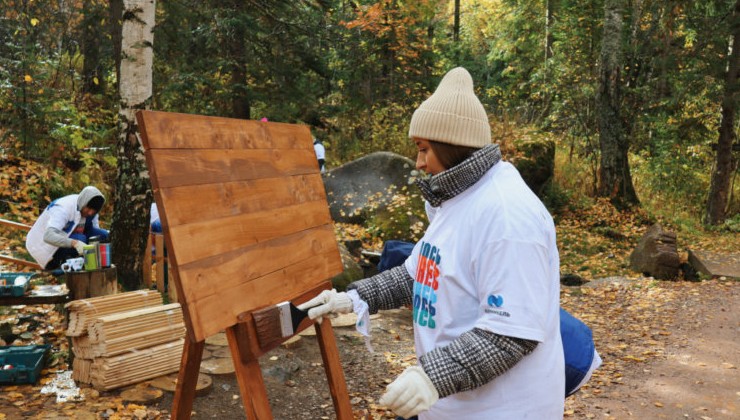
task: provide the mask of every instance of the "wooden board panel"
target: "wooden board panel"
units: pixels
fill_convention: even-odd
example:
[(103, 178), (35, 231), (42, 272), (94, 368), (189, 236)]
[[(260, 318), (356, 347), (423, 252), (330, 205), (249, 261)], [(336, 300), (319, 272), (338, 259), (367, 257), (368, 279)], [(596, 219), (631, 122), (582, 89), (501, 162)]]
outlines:
[(178, 206), (168, 208), (167, 219), (169, 227), (201, 221), (207, 219), (216, 219), (240, 214), (281, 208), (286, 206), (324, 199), (325, 195), (323, 182), (320, 175), (314, 174), (260, 179), (244, 181), (166, 188), (160, 189), (164, 202), (178, 202)]
[(191, 149), (186, 150), (165, 149), (146, 151), (148, 161), (156, 162), (155, 170), (158, 188), (164, 188), (187, 185), (213, 184), (226, 182), (314, 173), (318, 172), (318, 163), (315, 154), (312, 150), (298, 149), (274, 150), (259, 149), (253, 150), (228, 150), (206, 149), (199, 150)]
[(325, 193), (308, 128), (301, 126), (145, 111), (137, 113), (156, 202), (159, 208), (172, 267), (171, 273), (177, 289), (191, 340), (198, 341), (236, 324), (238, 314), (294, 298), (324, 282), (343, 270), (335, 239)]
[(219, 287), (219, 293), (210, 295), (189, 303), (198, 309), (191, 312), (191, 320), (194, 331), (201, 331), (204, 337), (208, 337), (237, 322), (237, 316), (244, 311), (249, 311), (291, 299), (301, 294), (300, 291), (307, 290), (321, 283), (316, 279), (320, 277), (327, 278), (326, 273), (341, 273), (342, 267), (337, 251), (332, 251), (313, 256), (310, 260), (306, 260), (245, 283), (239, 283), (232, 287)]
[[(333, 251), (332, 242), (334, 235), (333, 229), (329, 226), (321, 226), (314, 229), (300, 232), (218, 255), (211, 258), (180, 266), (179, 272), (181, 277), (180, 282), (187, 300), (192, 301), (218, 293), (220, 289), (234, 287), (257, 278), (277, 271), (287, 266), (311, 259), (315, 255)], [(265, 296), (268, 302), (270, 297)]]
[(268, 240), (327, 224), (331, 221), (325, 199), (307, 203), (299, 204), (275, 210), (239, 214), (231, 217), (177, 226), (169, 228), (169, 234), (176, 247), (170, 251), (169, 255), (175, 258), (180, 267), (192, 262)]
[(308, 127), (279, 123), (265, 123), (256, 121), (173, 113), (145, 111), (137, 119), (142, 132), (148, 134), (142, 138), (145, 149), (204, 149), (208, 148), (231, 149), (305, 149), (313, 151), (313, 145), (303, 140), (310, 135)]

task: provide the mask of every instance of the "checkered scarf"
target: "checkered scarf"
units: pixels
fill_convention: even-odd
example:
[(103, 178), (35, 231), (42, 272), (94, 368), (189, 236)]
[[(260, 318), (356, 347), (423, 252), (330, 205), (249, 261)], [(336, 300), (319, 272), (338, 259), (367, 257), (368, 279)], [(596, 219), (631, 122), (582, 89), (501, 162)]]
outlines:
[(463, 192), (478, 181), (487, 171), (501, 160), (501, 153), (498, 144), (490, 144), (476, 151), (469, 157), (461, 163), (438, 174), (425, 178), (421, 178), (417, 179), (416, 184), (421, 190), (423, 197), (434, 207), (438, 207), (444, 202), (454, 197)]

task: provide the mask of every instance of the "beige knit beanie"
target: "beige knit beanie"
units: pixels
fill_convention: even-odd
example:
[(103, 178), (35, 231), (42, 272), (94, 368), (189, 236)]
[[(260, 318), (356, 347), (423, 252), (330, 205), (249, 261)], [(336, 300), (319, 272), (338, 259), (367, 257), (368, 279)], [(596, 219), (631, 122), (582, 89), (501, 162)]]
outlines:
[(477, 148), (481, 148), (491, 143), (491, 131), (486, 111), (474, 92), (472, 78), (466, 69), (459, 67), (447, 72), (434, 93), (416, 109), (412, 117), (409, 130), (409, 137), (415, 137), (444, 143)]

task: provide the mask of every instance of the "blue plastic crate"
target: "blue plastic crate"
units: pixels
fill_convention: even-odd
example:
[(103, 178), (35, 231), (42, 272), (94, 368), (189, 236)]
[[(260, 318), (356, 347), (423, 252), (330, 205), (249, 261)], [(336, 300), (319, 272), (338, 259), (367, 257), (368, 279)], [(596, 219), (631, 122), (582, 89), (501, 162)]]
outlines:
[[(12, 296), (16, 297), (24, 295), (30, 284), (31, 278), (36, 275), (35, 273), (13, 272), (8, 272), (6, 273), (0, 273), (0, 296)], [(15, 280), (19, 276), (24, 276), (29, 280), (23, 285), (17, 286), (13, 284)]]
[(14, 346), (0, 346), (0, 383), (5, 384), (21, 384), (25, 383), (32, 384), (36, 383), (45, 364), (46, 356), (52, 345), (44, 345)]

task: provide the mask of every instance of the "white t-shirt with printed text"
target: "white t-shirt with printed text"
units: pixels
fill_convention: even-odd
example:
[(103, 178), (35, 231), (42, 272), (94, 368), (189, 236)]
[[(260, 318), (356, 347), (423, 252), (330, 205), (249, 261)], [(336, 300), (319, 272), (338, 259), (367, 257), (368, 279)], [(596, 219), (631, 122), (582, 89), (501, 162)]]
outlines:
[(438, 401), (429, 411), (420, 413), (420, 419), (547, 419), (562, 418), (564, 403), (564, 360), (559, 328), (559, 261), (553, 220), (544, 205), (526, 185), (516, 169), (508, 162), (500, 162), (489, 170), (475, 185), (436, 208), (427, 207), (430, 224), (422, 240), (418, 242), (405, 264), (414, 280), (413, 316), (417, 356), (447, 345), (465, 332), (477, 328), (508, 336), (539, 341), (536, 349), (503, 375), (476, 389), (451, 395)]

